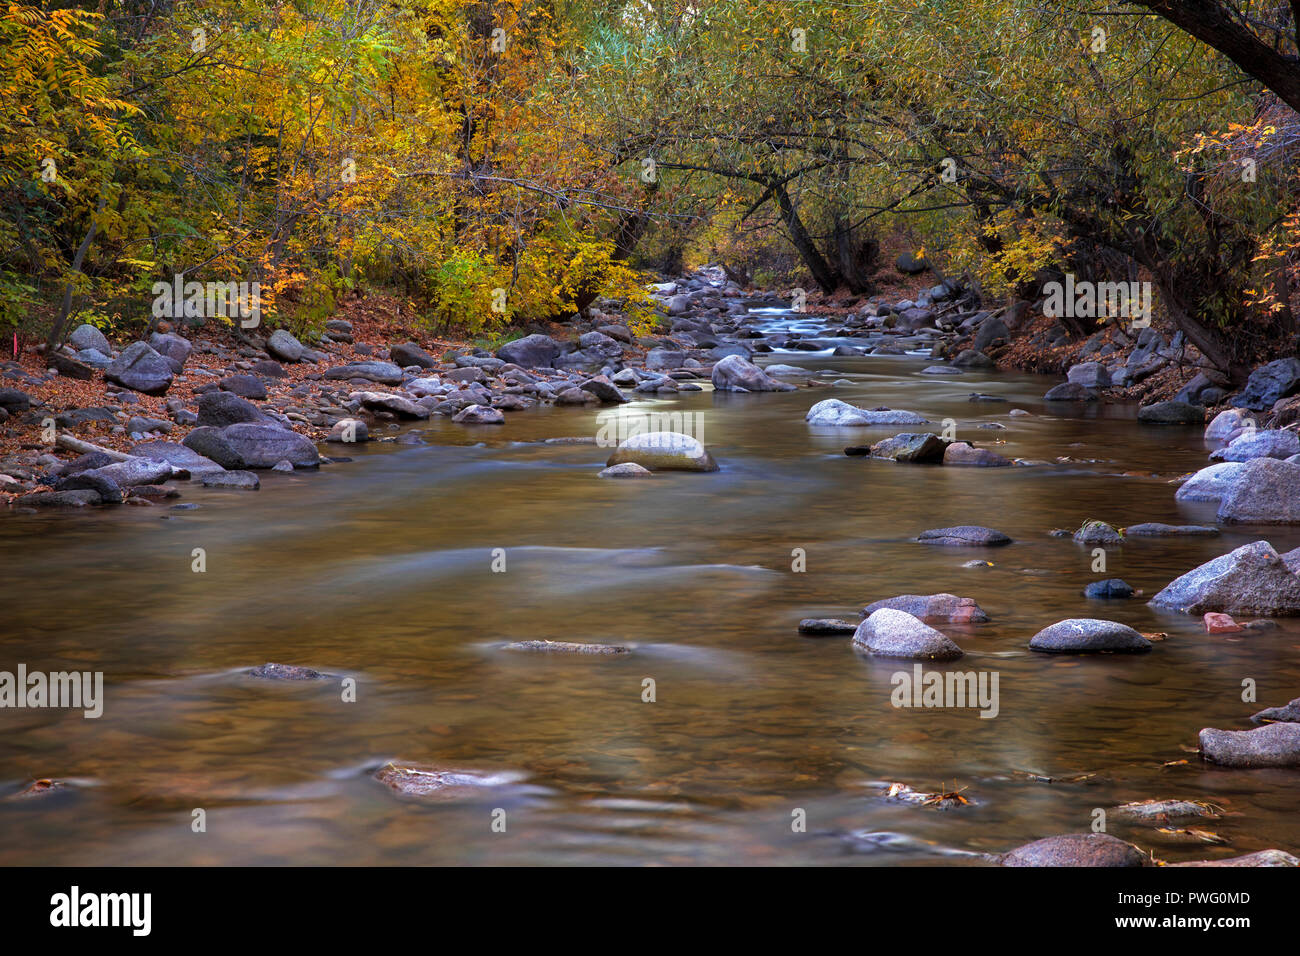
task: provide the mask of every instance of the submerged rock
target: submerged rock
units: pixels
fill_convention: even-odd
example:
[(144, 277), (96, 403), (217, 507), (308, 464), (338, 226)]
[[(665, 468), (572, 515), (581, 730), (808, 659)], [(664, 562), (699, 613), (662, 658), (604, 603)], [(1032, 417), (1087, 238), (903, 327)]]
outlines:
[(885, 608), (901, 611), (928, 623), (942, 622), (947, 623), (984, 623), (990, 619), (973, 598), (961, 597), (947, 593), (926, 595), (906, 594), (878, 601), (866, 606), (861, 613), (863, 618), (871, 616), (875, 611)]
[(955, 526), (953, 527), (927, 530), (917, 537), (917, 541), (926, 544), (948, 546), (992, 547), (1010, 544), (1012, 539), (1003, 533), (990, 528), (979, 526)]
[(261, 679), (280, 681), (315, 681), (328, 679), (328, 675), (307, 667), (269, 662), (245, 671), (247, 675)]
[(1218, 765), (1239, 768), (1300, 767), (1300, 723), (1278, 722), (1242, 731), (1232, 731), (1207, 728), (1201, 730), (1199, 736), (1200, 749), (1204, 759)]
[(504, 650), (575, 655), (618, 655), (630, 653), (632, 648), (621, 645), (543, 640), (527, 640), (504, 645)]
[(1029, 644), (1031, 650), (1049, 653), (1069, 653), (1080, 654), (1106, 652), (1119, 653), (1135, 653), (1148, 652), (1153, 644), (1132, 628), (1117, 622), (1095, 619), (1067, 619), (1045, 628), (1033, 637)]
[(1135, 846), (1105, 833), (1068, 834), (1044, 838), (1019, 847), (1002, 856), (999, 861), (1003, 866), (1018, 867), (1144, 867), (1154, 865), (1150, 858)]
[[(1256, 541), (1216, 558), (1177, 578), (1154, 596), (1149, 603), (1153, 606), (1198, 615), (1211, 611), (1219, 611), (1232, 614), (1274, 615), (1300, 615), (1300, 577), (1284, 557), (1279, 555), (1267, 541)], [(1300, 554), (1293, 561), (1300, 568)]]
[(1218, 529), (1212, 527), (1192, 525), (1178, 526), (1160, 523), (1143, 523), (1130, 526), (1124, 530), (1125, 537), (1163, 537), (1186, 536), (1214, 536), (1219, 534)]
[(1180, 820), (1199, 819), (1217, 820), (1221, 818), (1221, 812), (1212, 805), (1196, 801), (1148, 799), (1124, 804), (1110, 810), (1110, 816), (1117, 819), (1147, 824), (1162, 824)]
[(404, 765), (389, 763), (374, 773), (373, 777), (399, 795), (442, 801), (468, 800), (481, 795), (495, 788), (517, 782), (522, 776), (516, 773), (489, 773), (471, 770), (449, 769), (426, 764)]
[(1215, 860), (1193, 861), (1168, 864), (1168, 865), (1178, 867), (1300, 867), (1300, 859), (1287, 852), (1277, 849), (1267, 849), (1240, 856)]
[(968, 442), (953, 442), (944, 451), (942, 461), (945, 466), (1002, 467), (1010, 466), (1014, 463), (1009, 459), (988, 449), (975, 447)]
[(798, 629), (799, 633), (810, 636), (828, 636), (851, 635), (857, 631), (858, 623), (836, 619), (804, 619), (799, 622)]
[(962, 650), (946, 636), (909, 614), (889, 608), (883, 608), (874, 612), (858, 625), (852, 641), (875, 656), (902, 659), (943, 661), (954, 660), (963, 656)]
[(630, 436), (618, 445), (607, 461), (607, 467), (629, 462), (637, 464), (652, 471), (679, 470), (698, 472), (712, 472), (718, 470), (718, 465), (700, 441), (681, 432), (643, 432)]

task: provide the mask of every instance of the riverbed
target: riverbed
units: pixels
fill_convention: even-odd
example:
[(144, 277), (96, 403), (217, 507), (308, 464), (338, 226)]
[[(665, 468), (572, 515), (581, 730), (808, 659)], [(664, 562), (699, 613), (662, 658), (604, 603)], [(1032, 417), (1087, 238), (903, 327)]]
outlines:
[[(1049, 532), (1089, 520), (1214, 525), (1214, 506), (1175, 503), (1175, 479), (1208, 463), (1200, 428), (1140, 426), (1132, 406), (1045, 406), (1041, 397), (1056, 379), (1004, 373), (924, 374), (928, 357), (779, 352), (759, 360), (805, 367), (830, 386), (767, 394), (688, 392), (622, 407), (685, 415), (722, 468), (713, 474), (666, 473), (640, 481), (597, 478), (610, 449), (545, 439), (597, 436), (599, 409), (552, 407), (508, 414), (505, 427), (466, 427), (441, 419), (377, 435), (420, 433), (424, 444), (368, 443), (315, 473), (264, 474), (258, 493), (181, 487), (184, 498), (146, 506), (13, 516), (0, 521), (0, 669), (103, 671), (106, 696), (102, 718), (55, 710), (0, 710), (0, 798), (49, 777), (72, 785), (37, 799), (0, 800), (0, 864), (968, 864), (1042, 836), (1090, 829), (1094, 809), (1151, 797), (1209, 801), (1229, 813), (1212, 827), (1230, 847), (1162, 843), (1149, 829), (1110, 824), (1109, 831), (1173, 861), (1300, 847), (1294, 771), (1209, 768), (1193, 753), (1201, 727), (1247, 728), (1249, 714), (1300, 694), (1300, 626), (1284, 619), (1276, 630), (1208, 636), (1197, 617), (1154, 612), (1144, 601), (1182, 572), (1261, 536), (1281, 551), (1300, 546), (1300, 529), (1223, 528), (1220, 536), (1134, 540), (1107, 552), (1105, 573), (1094, 572), (1094, 552)], [(810, 617), (856, 618), (866, 603), (900, 594), (948, 592), (977, 599), (990, 623), (938, 626), (967, 652), (953, 669), (999, 674), (999, 710), (893, 707), (891, 676), (913, 665), (861, 656), (846, 638), (802, 638), (797, 622)], [(1011, 469), (917, 466), (845, 456), (843, 450), (905, 429), (809, 427), (807, 408), (831, 396), (867, 408), (886, 406), (956, 423), (956, 437), (1035, 464)], [(1149, 654), (1063, 658), (1027, 649), (1035, 631), (1068, 617), (1102, 617), (1165, 636)], [(468, 799), (432, 803), (401, 798), (371, 777), (387, 761), (498, 773), (499, 783)], [(913, 540), (924, 529), (987, 524), (1014, 539), (997, 549), (933, 549)], [(540, 639), (628, 644), (633, 653), (606, 657), (532, 655), (502, 649), (507, 642)], [(970, 804), (945, 811), (882, 800), (880, 786), (897, 781), (925, 790), (960, 790)], [(267, 661), (317, 668), (331, 680), (299, 683), (256, 680), (244, 671)], [(1117, 576), (1146, 593), (1128, 602), (1085, 600), (1084, 585)], [(1242, 701), (1244, 679), (1258, 682), (1258, 703)], [(1007, 400), (972, 403), (972, 392)]]

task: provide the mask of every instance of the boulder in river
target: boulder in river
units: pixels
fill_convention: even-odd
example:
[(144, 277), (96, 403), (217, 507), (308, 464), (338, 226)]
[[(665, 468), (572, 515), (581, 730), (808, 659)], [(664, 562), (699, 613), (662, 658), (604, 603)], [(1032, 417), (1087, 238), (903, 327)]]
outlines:
[(630, 461), (604, 468), (598, 473), (598, 477), (605, 478), (643, 478), (652, 477), (653, 473), (649, 469)]
[(1180, 401), (1161, 401), (1141, 407), (1138, 413), (1138, 421), (1149, 424), (1188, 425), (1192, 424), (1199, 425), (1204, 423), (1205, 411), (1203, 407)]
[(808, 424), (822, 426), (883, 426), (924, 424), (928, 421), (914, 412), (890, 409), (863, 409), (837, 399), (830, 399), (815, 403), (804, 418)]
[(353, 418), (345, 418), (334, 422), (326, 441), (332, 443), (361, 443), (369, 441), (368, 427), (365, 421)]
[(608, 656), (628, 654), (632, 649), (624, 645), (548, 640), (527, 640), (506, 644), (503, 648), (507, 650), (538, 653), (589, 656)]
[(1076, 383), (1066, 382), (1052, 388), (1044, 396), (1044, 401), (1053, 402), (1089, 402), (1098, 401), (1098, 395), (1095, 390)]
[(1029, 649), (1046, 653), (1086, 654), (1091, 653), (1143, 653), (1151, 650), (1152, 644), (1136, 630), (1121, 623), (1097, 619), (1066, 619), (1043, 629), (1034, 636), (1029, 643)]
[(1235, 408), (1226, 410), (1218, 414), (1206, 428), (1204, 435), (1205, 441), (1230, 441), (1241, 433), (1246, 427), (1245, 422), (1254, 420), (1250, 413)]
[(255, 678), (278, 681), (317, 681), (326, 679), (330, 676), (313, 669), (296, 665), (289, 665), (270, 662), (250, 669), (244, 673)]
[(1149, 603), (1153, 607), (1201, 615), (1210, 611), (1254, 615), (1300, 615), (1300, 555), (1297, 551), (1280, 556), (1266, 540), (1247, 544), (1208, 562), (1177, 578), (1155, 595)]
[(270, 469), (283, 460), (287, 460), (296, 468), (315, 467), (319, 465), (319, 455), (313, 442), (304, 436), (271, 422), (245, 422), (219, 428), (205, 427), (196, 428), (187, 435), (183, 443), (187, 447), (227, 469), (238, 470), (253, 468)]
[(716, 391), (756, 392), (777, 391), (795, 391), (797, 386), (770, 377), (761, 369), (740, 355), (728, 355), (714, 365), (710, 379)]
[(1245, 462), (1235, 481), (1227, 488), (1220, 501), (1217, 518), (1226, 523), (1273, 524), (1300, 524), (1300, 464), (1271, 458), (1258, 458)]
[(1267, 430), (1248, 430), (1236, 437), (1227, 445), (1212, 452), (1210, 456), (1212, 460), (1231, 462), (1246, 462), (1254, 459), (1265, 458), (1285, 459), (1300, 453), (1300, 436), (1289, 430), (1269, 429)]
[(1173, 525), (1151, 522), (1133, 525), (1126, 528), (1124, 532), (1126, 538), (1141, 537), (1215, 536), (1219, 534), (1218, 529), (1209, 526), (1189, 525)]
[(1239, 768), (1300, 767), (1300, 723), (1278, 722), (1242, 731), (1234, 731), (1205, 728), (1200, 731), (1199, 740), (1202, 758), (1217, 765)]
[(1003, 533), (990, 528), (979, 526), (955, 526), (946, 528), (927, 530), (917, 537), (917, 541), (925, 544), (949, 546), (990, 547), (1008, 545), (1013, 540)]
[(988, 449), (976, 447), (968, 442), (953, 442), (945, 448), (942, 461), (945, 466), (992, 467), (1006, 467), (1014, 464), (1010, 459)]
[(1003, 855), (999, 861), (1003, 866), (1016, 867), (1144, 867), (1154, 865), (1151, 859), (1135, 846), (1105, 833), (1068, 834), (1044, 838), (1019, 847)]
[(489, 773), (473, 770), (455, 769), (423, 764), (397, 764), (391, 762), (374, 773), (374, 778), (396, 793), (404, 796), (443, 801), (473, 799), (486, 793), (492, 789), (516, 782), (521, 778), (520, 774), (507, 772)]
[(1122, 579), (1116, 578), (1089, 583), (1084, 589), (1084, 596), (1093, 599), (1127, 599), (1132, 597), (1136, 591)]
[(1287, 852), (1275, 848), (1271, 848), (1239, 856), (1220, 859), (1182, 862), (1167, 864), (1174, 867), (1300, 867), (1300, 859)]
[(1085, 522), (1073, 536), (1075, 543), (1091, 547), (1109, 547), (1123, 544), (1123, 536), (1107, 523), (1095, 520), (1090, 520)]
[(698, 472), (711, 472), (719, 470), (716, 462), (698, 439), (678, 432), (659, 431), (638, 433), (630, 436), (618, 445), (607, 461), (607, 467), (629, 462), (637, 464), (652, 471), (678, 470)]
[(1244, 463), (1226, 462), (1204, 468), (1194, 474), (1181, 485), (1175, 495), (1176, 500), (1198, 502), (1219, 501), (1243, 471)]
[(904, 433), (882, 440), (871, 447), (871, 457), (887, 459), (907, 463), (939, 463), (943, 461), (946, 449), (951, 443), (932, 433)]
[(250, 471), (232, 470), (205, 475), (201, 480), (202, 485), (207, 488), (221, 489), (258, 490), (260, 486), (260, 480), (257, 475)]
[(946, 661), (963, 657), (963, 651), (947, 637), (910, 614), (889, 608), (881, 608), (861, 622), (855, 632), (852, 642), (876, 656), (900, 659)]
[(1279, 707), (1267, 708), (1258, 712), (1251, 716), (1252, 722), (1259, 724), (1273, 722), (1281, 722), (1300, 723), (1300, 696)]
[(94, 469), (83, 472), (78, 477), (96, 475), (108, 477), (121, 488), (128, 488), (140, 485), (146, 485), (170, 478), (173, 473), (173, 466), (164, 460), (133, 457), (125, 461), (117, 462)]
[(459, 424), (482, 425), (493, 425), (504, 424), (504, 414), (498, 409), (483, 404), (472, 404), (463, 408), (452, 416), (452, 421)]
[(811, 618), (800, 620), (797, 631), (802, 635), (820, 637), (850, 635), (856, 633), (858, 623), (836, 619)]
[(949, 593), (926, 594), (907, 594), (877, 601), (865, 607), (860, 614), (864, 619), (883, 607), (904, 612), (926, 623), (983, 623), (989, 620), (988, 616), (972, 597), (960, 597)]
[(165, 394), (172, 384), (174, 376), (171, 366), (166, 359), (145, 342), (139, 341), (125, 348), (103, 373), (107, 380), (144, 394), (157, 396)]

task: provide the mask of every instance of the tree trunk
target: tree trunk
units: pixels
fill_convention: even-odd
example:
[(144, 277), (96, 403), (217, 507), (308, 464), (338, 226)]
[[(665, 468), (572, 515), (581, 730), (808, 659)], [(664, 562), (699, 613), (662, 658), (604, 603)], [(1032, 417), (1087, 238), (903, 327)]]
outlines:
[[(74, 283), (70, 280), (65, 286), (60, 310), (52, 326), (46, 345), (47, 354), (57, 348), (61, 343), (66, 331), (65, 327), (72, 310), (74, 298)], [(75, 274), (81, 272), (85, 257), (98, 229), (95, 215), (102, 213), (106, 206), (107, 194), (102, 192), (88, 230), (76, 251), (71, 264), (71, 272)]]

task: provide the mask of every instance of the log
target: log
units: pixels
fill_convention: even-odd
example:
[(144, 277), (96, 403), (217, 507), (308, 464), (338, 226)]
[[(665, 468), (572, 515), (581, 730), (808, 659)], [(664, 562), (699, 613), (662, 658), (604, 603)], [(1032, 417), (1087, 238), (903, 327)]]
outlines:
[(55, 445), (81, 454), (94, 453), (100, 453), (108, 456), (116, 461), (130, 461), (137, 457), (93, 444), (76, 438), (65, 433), (59, 433), (56, 438)]

